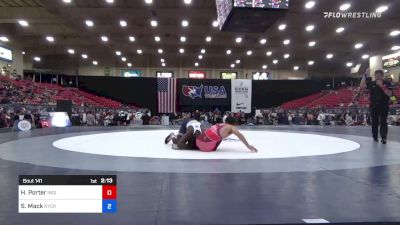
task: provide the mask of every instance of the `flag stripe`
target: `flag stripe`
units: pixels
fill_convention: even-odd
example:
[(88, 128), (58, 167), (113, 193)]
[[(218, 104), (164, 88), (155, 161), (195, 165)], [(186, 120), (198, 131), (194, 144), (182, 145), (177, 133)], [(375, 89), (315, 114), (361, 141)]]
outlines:
[(158, 83), (158, 112), (161, 113), (171, 113), (176, 112), (176, 79), (174, 78), (158, 78), (157, 85)]

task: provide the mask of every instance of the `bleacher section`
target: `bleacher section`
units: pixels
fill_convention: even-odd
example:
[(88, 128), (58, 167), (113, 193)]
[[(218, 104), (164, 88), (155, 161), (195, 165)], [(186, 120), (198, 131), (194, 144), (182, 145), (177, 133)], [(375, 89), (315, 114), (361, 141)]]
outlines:
[(289, 109), (296, 109), (301, 108), (305, 106), (311, 102), (316, 100), (324, 96), (324, 93), (320, 92), (320, 93), (315, 94), (302, 98), (284, 103), (281, 107), (281, 108), (286, 110)]
[[(31, 81), (23, 80), (13, 80), (4, 76), (0, 76), (0, 81), (3, 87), (11, 85), (10, 86), (16, 96), (8, 96), (13, 99), (12, 103), (19, 103), (35, 105), (55, 105), (57, 100), (72, 100), (73, 104), (80, 106), (82, 105), (96, 107), (116, 109), (120, 108), (123, 106), (120, 102), (110, 99), (103, 97), (98, 96), (82, 91), (77, 88), (67, 88), (59, 86), (55, 84), (41, 83), (36, 83)], [(6, 98), (6, 96), (0, 96), (0, 101), (2, 98)]]
[[(346, 107), (350, 105), (355, 105), (361, 107), (368, 106), (369, 102), (369, 93), (365, 91), (360, 92), (358, 87), (347, 87), (336, 90), (324, 91), (302, 98), (287, 102), (281, 105), (281, 108), (285, 110), (294, 109), (299, 109), (303, 108), (312, 109), (323, 107), (325, 108)], [(397, 87), (394, 91), (394, 96), (400, 97), (400, 87)]]

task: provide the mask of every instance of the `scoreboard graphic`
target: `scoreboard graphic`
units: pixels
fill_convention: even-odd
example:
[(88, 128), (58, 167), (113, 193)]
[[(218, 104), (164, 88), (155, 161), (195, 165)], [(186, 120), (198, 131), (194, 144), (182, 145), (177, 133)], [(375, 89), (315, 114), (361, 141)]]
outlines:
[(117, 177), (114, 175), (96, 175), (94, 176), (86, 175), (20, 175), (19, 180), (18, 197), (19, 195), (18, 203), (19, 213), (115, 213), (117, 210)]
[(220, 30), (224, 32), (247, 33), (263, 33), (282, 17), (289, 11), (290, 0), (216, 0), (216, 6), (219, 26)]
[(283, 9), (287, 9), (289, 6), (289, 0), (234, 0), (234, 7), (238, 7), (257, 8), (268, 8)]

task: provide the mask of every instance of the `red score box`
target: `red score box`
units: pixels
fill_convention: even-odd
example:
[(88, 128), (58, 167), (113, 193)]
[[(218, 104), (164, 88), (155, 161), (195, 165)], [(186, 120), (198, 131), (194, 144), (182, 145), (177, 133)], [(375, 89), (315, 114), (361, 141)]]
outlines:
[(117, 189), (116, 185), (103, 185), (102, 188), (102, 198), (105, 199), (116, 199), (117, 193)]

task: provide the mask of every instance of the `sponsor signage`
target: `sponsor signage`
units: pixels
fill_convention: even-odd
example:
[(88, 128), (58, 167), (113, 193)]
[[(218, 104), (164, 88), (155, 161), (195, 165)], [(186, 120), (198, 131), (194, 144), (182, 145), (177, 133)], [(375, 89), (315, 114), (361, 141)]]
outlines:
[(198, 80), (192, 79), (180, 79), (178, 86), (179, 94), (179, 104), (182, 105), (230, 105), (230, 81), (227, 80), (215, 79)]

